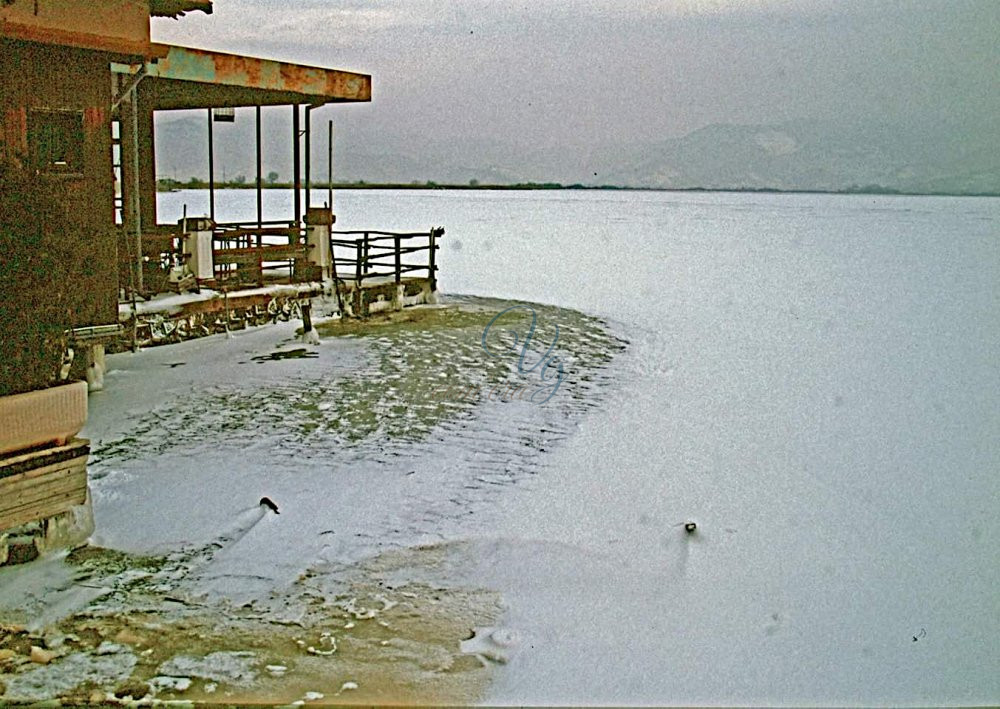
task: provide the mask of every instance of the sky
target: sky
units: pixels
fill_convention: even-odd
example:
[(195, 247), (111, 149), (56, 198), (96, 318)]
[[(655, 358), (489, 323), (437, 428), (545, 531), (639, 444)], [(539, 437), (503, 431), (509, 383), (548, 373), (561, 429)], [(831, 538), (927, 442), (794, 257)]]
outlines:
[(865, 0), (506, 0), (308, 0), (294, 4), (276, 0), (215, 0), (215, 13), (152, 21), (155, 40), (364, 72), (373, 75), (373, 103), (323, 108), (318, 120), (332, 119), (358, 139), (496, 142), (526, 150), (582, 149), (594, 145), (642, 144), (677, 137), (714, 123), (763, 124), (799, 119), (819, 119), (845, 125), (884, 122), (906, 126), (930, 122), (974, 127), (1000, 116), (1000, 0), (916, 0), (892, 2)]

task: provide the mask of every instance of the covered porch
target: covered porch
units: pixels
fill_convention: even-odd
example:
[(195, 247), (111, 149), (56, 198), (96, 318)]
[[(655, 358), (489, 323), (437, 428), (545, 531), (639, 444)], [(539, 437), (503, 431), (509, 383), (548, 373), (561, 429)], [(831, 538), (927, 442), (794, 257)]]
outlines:
[[(156, 43), (142, 64), (113, 64), (117, 92), (114, 102), (114, 167), (117, 184), (115, 218), (119, 228), (119, 290), (122, 301), (143, 300), (159, 292), (218, 286), (259, 286), (278, 280), (295, 283), (332, 277), (328, 233), (333, 220), (332, 196), (315, 208), (309, 201), (312, 176), (313, 110), (328, 104), (367, 102), (371, 97), (371, 77), (364, 74)], [(203, 110), (208, 128), (205, 159), (209, 197), (209, 211), (172, 223), (159, 222), (156, 204), (157, 177), (153, 123), (157, 111)], [(255, 159), (256, 220), (238, 223), (219, 221), (216, 211), (215, 123), (233, 122), (235, 108), (253, 108), (255, 115)], [(265, 214), (263, 204), (263, 144), (261, 108), (287, 106), (292, 120), (293, 203), (289, 213)], [(325, 130), (332, 158), (332, 120)]]

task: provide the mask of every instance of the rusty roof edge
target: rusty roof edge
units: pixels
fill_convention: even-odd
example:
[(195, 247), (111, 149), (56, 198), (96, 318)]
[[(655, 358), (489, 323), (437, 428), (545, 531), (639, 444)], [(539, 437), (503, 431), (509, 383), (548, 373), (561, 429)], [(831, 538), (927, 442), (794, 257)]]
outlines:
[(195, 52), (212, 56), (229, 57), (240, 59), (250, 59), (263, 62), (271, 62), (304, 69), (314, 69), (318, 71), (334, 71), (344, 74), (352, 74), (370, 79), (372, 75), (349, 69), (333, 69), (312, 64), (302, 64), (281, 59), (269, 59), (265, 57), (256, 57), (243, 54), (234, 54), (230, 52), (220, 52), (213, 49), (202, 49), (198, 47), (188, 47), (182, 44), (168, 44), (161, 42), (150, 42), (149, 45), (156, 56), (163, 57), (169, 54), (171, 50), (179, 50), (185, 52)]
[(311, 102), (322, 103), (330, 101), (371, 101), (371, 76), (358, 72), (299, 64), (272, 59), (232, 54), (176, 45), (151, 43), (151, 52), (154, 57), (147, 64), (147, 72), (150, 77), (224, 86), (234, 86), (257, 90), (298, 93)]
[(167, 56), (171, 50), (179, 50), (185, 52), (193, 52), (206, 55), (230, 58), (251, 60), (263, 62), (270, 62), (280, 65), (324, 72), (336, 72), (342, 74), (348, 74), (364, 78), (371, 79), (371, 75), (357, 71), (324, 67), (277, 59), (237, 54), (181, 45), (151, 42), (150, 47), (153, 55), (161, 58)]

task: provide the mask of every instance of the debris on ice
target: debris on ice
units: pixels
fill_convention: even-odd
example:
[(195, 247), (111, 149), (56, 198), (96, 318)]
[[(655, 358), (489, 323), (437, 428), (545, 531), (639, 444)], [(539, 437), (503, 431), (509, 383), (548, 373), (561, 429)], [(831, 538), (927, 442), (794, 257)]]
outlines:
[(162, 675), (151, 678), (149, 681), (150, 686), (156, 691), (168, 691), (183, 692), (190, 688), (192, 681), (189, 677), (182, 677), (164, 676)]
[(483, 627), (476, 627), (473, 637), (460, 643), (461, 653), (475, 655), (482, 660), (486, 660), (505, 665), (510, 659), (511, 650), (519, 643), (519, 638), (516, 632), (505, 628)]
[(245, 651), (237, 652), (214, 652), (202, 657), (178, 655), (160, 665), (158, 672), (163, 675), (176, 676), (187, 676), (239, 685), (248, 685), (256, 678), (254, 653)]

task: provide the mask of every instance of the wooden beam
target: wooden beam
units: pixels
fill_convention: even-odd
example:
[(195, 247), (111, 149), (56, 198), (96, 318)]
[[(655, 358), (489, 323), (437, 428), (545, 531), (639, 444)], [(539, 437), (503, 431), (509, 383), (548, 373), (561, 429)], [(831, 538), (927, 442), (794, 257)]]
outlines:
[(0, 479), (0, 530), (12, 528), (30, 522), (59, 514), (85, 502), (87, 490), (87, 475), (86, 464), (89, 456), (84, 455)]

